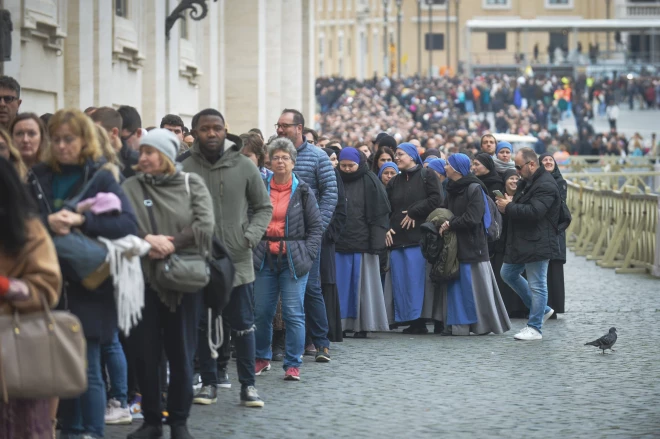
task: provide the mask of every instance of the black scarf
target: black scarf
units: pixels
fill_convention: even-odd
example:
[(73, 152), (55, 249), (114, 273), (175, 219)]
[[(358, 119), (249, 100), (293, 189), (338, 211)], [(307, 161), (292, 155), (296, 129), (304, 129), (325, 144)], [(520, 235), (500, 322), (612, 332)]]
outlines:
[(458, 180), (453, 180), (449, 179), (447, 185), (447, 192), (450, 194), (455, 195), (462, 192), (467, 189), (470, 184), (476, 183), (480, 185), (484, 191), (487, 191), (485, 184), (478, 178), (473, 174), (471, 173)]
[(365, 161), (359, 164), (358, 171), (351, 173), (347, 173), (339, 169), (339, 173), (343, 183), (350, 183), (362, 179), (364, 187), (365, 203), (365, 214), (368, 224), (382, 227), (388, 230), (389, 226), (389, 215), (391, 210), (388, 198), (384, 187), (378, 177), (369, 171), (369, 168)]
[(490, 171), (487, 175), (479, 176), (478, 179), (482, 181), (486, 186), (489, 186), (493, 184), (503, 184), (503, 182), (502, 178), (498, 173), (494, 171)]

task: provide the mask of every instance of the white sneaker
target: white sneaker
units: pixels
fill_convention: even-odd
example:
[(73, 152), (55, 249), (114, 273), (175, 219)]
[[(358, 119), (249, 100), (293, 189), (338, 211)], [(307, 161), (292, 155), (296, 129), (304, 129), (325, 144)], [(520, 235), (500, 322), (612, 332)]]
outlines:
[(544, 314), (543, 319), (543, 324), (553, 315), (555, 311), (551, 308), (550, 309), (550, 310)]
[(535, 329), (531, 327), (527, 326), (518, 333), (513, 337), (517, 340), (529, 341), (540, 340), (542, 339), (542, 335)]
[(105, 417), (105, 423), (108, 425), (127, 425), (132, 423), (133, 418), (130, 410), (128, 407), (122, 408), (120, 402), (113, 398), (109, 400), (106, 408)]

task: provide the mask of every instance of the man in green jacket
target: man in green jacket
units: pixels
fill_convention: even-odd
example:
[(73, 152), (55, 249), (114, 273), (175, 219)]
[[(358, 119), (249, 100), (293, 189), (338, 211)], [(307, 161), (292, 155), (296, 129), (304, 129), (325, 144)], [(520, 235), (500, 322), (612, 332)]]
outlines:
[[(259, 397), (255, 387), (255, 367), (254, 306), (253, 284), (255, 277), (253, 265), (252, 250), (261, 240), (271, 219), (272, 205), (259, 171), (249, 159), (240, 153), (242, 143), (239, 137), (227, 134), (223, 115), (215, 109), (205, 109), (194, 116), (191, 126), (196, 139), (191, 149), (179, 158), (184, 171), (197, 173), (203, 178), (211, 194), (216, 223), (215, 232), (229, 250), (236, 272), (230, 301), (223, 313), (223, 318), (233, 330), (237, 357), (237, 370), (241, 388), (241, 404), (250, 407), (263, 407), (264, 403)], [(218, 372), (216, 361), (211, 357), (205, 335), (200, 338), (198, 353), (203, 387), (193, 400), (198, 403), (209, 404), (217, 401)], [(221, 355), (228, 361), (229, 335), (226, 331)], [(221, 387), (230, 387), (226, 372), (222, 370)], [(252, 214), (248, 218), (248, 208)]]

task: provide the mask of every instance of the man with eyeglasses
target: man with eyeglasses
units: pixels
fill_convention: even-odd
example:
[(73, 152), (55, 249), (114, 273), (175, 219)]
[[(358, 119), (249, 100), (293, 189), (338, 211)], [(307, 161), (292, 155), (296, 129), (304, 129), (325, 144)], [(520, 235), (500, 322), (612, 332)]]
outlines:
[(136, 174), (133, 165), (136, 165), (139, 159), (139, 153), (128, 146), (126, 142), (120, 136), (121, 129), (123, 122), (122, 117), (118, 111), (110, 107), (101, 107), (94, 110), (90, 117), (95, 123), (105, 129), (108, 135), (110, 142), (118, 157), (122, 165), (122, 174), (126, 179)]
[(20, 98), (20, 85), (14, 78), (7, 76), (0, 76), (0, 127), (1, 127), (8, 131), (11, 123), (18, 113), (22, 101)]
[[(305, 123), (303, 115), (295, 109), (284, 109), (275, 127), (278, 137), (287, 137), (297, 149), (297, 158), (293, 172), (309, 185), (317, 199), (322, 218), (323, 230), (327, 228), (332, 218), (338, 200), (336, 175), (328, 156), (321, 148), (317, 148), (310, 144), (303, 135)], [(327, 362), (331, 360), (329, 353), (328, 322), (321, 286), (320, 273), (320, 260), (321, 250), (315, 258), (312, 268), (309, 273), (305, 295), (305, 307), (307, 334), (313, 344), (305, 348), (305, 354), (314, 354), (316, 362)]]
[[(554, 178), (540, 163), (537, 155), (532, 148), (520, 148), (515, 157), (515, 167), (521, 179), (513, 197), (497, 198), (496, 202), (500, 212), (508, 216), (505, 257), (500, 276), (521, 298), (530, 311), (527, 326), (514, 336), (515, 340), (542, 340), (542, 326), (554, 313), (553, 309), (547, 306), (548, 291), (547, 284), (547, 275), (549, 260), (553, 259), (560, 252), (558, 223), (561, 205), (560, 193)], [(526, 271), (527, 279), (522, 277), (522, 271)]]
[(122, 118), (122, 123), (121, 138), (133, 151), (139, 151), (140, 139), (145, 133), (141, 126), (141, 118), (136, 108), (131, 106), (123, 105), (117, 109)]

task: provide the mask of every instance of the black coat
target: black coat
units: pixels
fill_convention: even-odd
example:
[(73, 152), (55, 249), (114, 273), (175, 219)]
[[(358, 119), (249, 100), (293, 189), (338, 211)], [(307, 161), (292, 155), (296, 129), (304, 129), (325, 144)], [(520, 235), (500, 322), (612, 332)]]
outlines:
[(486, 187), (486, 191), (487, 195), (491, 197), (495, 202), (495, 196), (493, 191), (497, 190), (504, 194), (505, 192), (504, 183), (501, 176), (495, 171), (491, 171), (490, 173), (483, 176), (477, 176), (483, 182)]
[(329, 225), (324, 233), (321, 248), (320, 273), (322, 284), (336, 284), (335, 245), (346, 225), (346, 197), (343, 183), (336, 168), (335, 173), (337, 183), (338, 199), (336, 207)]
[(560, 207), (560, 193), (554, 178), (541, 166), (533, 175), (531, 182), (521, 180), (512, 202), (507, 205), (505, 212), (508, 218), (505, 256), (504, 261), (508, 263), (521, 264), (553, 259), (559, 252), (559, 237), (555, 227), (558, 223)]
[(122, 175), (126, 178), (128, 178), (135, 175), (135, 170), (134, 172), (133, 166), (137, 165), (139, 158), (139, 153), (131, 149), (126, 142), (122, 140), (122, 147), (119, 152), (118, 156), (122, 165)]
[[(392, 248), (420, 245), (421, 235), (419, 228), (431, 212), (443, 205), (443, 196), (438, 178), (435, 173), (420, 166), (417, 166), (410, 170), (401, 172), (390, 180), (386, 189), (391, 208), (390, 227), (394, 231)], [(415, 228), (403, 230), (400, 224), (404, 217), (403, 211), (407, 211), (408, 216), (415, 221)]]
[[(320, 250), (323, 231), (320, 211), (315, 197), (309, 185), (293, 173), (292, 194), (287, 207), (286, 218), (286, 260), (292, 275), (296, 278), (303, 276), (309, 272)], [(253, 252), (253, 259), (254, 269), (258, 272), (269, 268), (267, 239), (262, 239)], [(272, 175), (265, 181), (270, 195), (270, 182), (273, 177)], [(276, 263), (276, 257), (271, 262)]]
[(484, 262), (489, 260), (488, 244), (483, 221), (486, 206), (484, 202), (482, 186), (476, 183), (460, 185), (462, 179), (448, 184), (448, 208), (455, 215), (450, 221), (450, 230), (456, 233), (458, 245), (458, 260), (462, 263), (469, 263)]
[[(112, 279), (107, 280), (96, 290), (91, 292), (75, 281), (65, 278), (63, 295), (57, 309), (68, 309), (80, 319), (86, 338), (97, 339), (103, 343), (110, 341), (117, 329), (117, 316)], [(86, 235), (92, 237), (103, 237), (109, 239), (117, 239), (138, 233), (137, 221), (133, 208), (121, 187), (110, 171), (101, 168), (102, 164), (89, 161), (84, 167), (84, 178), (72, 189), (70, 198), (76, 195), (95, 173), (102, 172), (83, 198), (93, 197), (100, 192), (111, 192), (118, 196), (122, 205), (122, 213), (118, 215), (95, 215), (89, 211), (84, 213), (85, 221), (79, 229)], [(39, 164), (32, 169), (29, 180), (30, 189), (37, 203), (44, 224), (48, 230), (47, 216), (54, 211), (52, 185), (54, 170), (46, 164)]]

